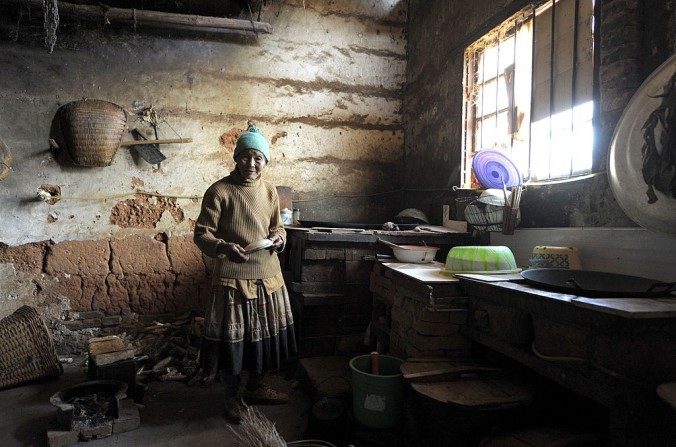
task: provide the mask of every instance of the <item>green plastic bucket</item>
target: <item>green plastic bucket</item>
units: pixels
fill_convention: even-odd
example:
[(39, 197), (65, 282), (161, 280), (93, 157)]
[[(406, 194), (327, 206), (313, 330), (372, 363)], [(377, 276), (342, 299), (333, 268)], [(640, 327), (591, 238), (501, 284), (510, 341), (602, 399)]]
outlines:
[(379, 356), (380, 375), (370, 374), (370, 354), (354, 357), (349, 363), (352, 378), (353, 400), (353, 410), (355, 419), (362, 424), (374, 428), (391, 428), (397, 424), (402, 414), (403, 400), (404, 394), (402, 376), (400, 369), (403, 360), (395, 357), (384, 355)]

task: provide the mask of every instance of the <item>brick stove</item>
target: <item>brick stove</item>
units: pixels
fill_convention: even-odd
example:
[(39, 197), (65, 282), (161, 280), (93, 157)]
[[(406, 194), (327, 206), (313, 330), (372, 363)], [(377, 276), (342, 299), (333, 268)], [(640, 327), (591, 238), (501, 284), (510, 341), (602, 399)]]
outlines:
[(133, 430), (140, 426), (140, 418), (138, 409), (133, 401), (127, 397), (127, 384), (121, 381), (107, 380), (98, 380), (81, 383), (62, 390), (54, 394), (50, 399), (50, 403), (57, 408), (57, 428), (47, 432), (49, 447), (60, 447), (70, 445), (80, 441), (86, 441), (106, 437), (114, 433), (121, 433)]
[(371, 348), (364, 344), (365, 333), (372, 317), (373, 296), (370, 290), (370, 279), (377, 253), (391, 254), (391, 250), (376, 241), (380, 237), (398, 244), (426, 244), (441, 247), (437, 255), (438, 260), (444, 260), (449, 249), (456, 245), (468, 245), (478, 243), (469, 233), (424, 233), (413, 231), (393, 231), (365, 230), (357, 232), (339, 229), (296, 229), (287, 226), (288, 241), (286, 249), (282, 256), (282, 266), (294, 309), (300, 357), (343, 355), (366, 351)]

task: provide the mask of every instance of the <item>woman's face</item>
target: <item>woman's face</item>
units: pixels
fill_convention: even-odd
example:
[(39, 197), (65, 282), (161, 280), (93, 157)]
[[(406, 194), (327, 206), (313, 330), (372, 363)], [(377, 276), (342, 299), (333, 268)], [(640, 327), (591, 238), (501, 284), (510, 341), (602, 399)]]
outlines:
[(241, 152), (235, 160), (240, 173), (245, 179), (254, 179), (258, 177), (266, 166), (267, 162), (262, 153), (256, 150), (251, 149)]

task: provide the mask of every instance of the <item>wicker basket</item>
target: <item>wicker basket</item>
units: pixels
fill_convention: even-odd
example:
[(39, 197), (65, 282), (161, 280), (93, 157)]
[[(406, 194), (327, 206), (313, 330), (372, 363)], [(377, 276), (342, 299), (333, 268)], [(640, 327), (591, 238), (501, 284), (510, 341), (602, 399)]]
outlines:
[(103, 100), (86, 99), (69, 103), (60, 109), (60, 125), (65, 145), (74, 163), (81, 166), (101, 167), (110, 165), (118, 148), (126, 128), (126, 114), (120, 106)]
[(51, 334), (35, 308), (28, 306), (23, 306), (12, 314), (0, 320), (0, 389), (16, 385), (41, 378), (56, 376), (64, 372), (58, 359)]

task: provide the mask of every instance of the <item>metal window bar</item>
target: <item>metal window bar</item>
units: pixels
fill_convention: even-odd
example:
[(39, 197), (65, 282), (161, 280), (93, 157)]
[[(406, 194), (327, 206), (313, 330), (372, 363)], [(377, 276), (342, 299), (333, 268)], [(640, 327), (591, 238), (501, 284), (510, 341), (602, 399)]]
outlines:
[[(571, 135), (574, 135), (575, 127), (574, 111), (576, 106), (577, 72), (578, 44), (578, 35), (579, 5), (579, 0), (575, 0), (574, 5), (573, 40), (571, 86)], [(570, 161), (570, 167), (569, 176), (573, 176), (573, 167), (574, 159), (573, 154), (571, 154)]]
[[(481, 102), (482, 108), (481, 106), (482, 117), (485, 110), (484, 105), (484, 98), (485, 88), (484, 90), (485, 82), (485, 74), (486, 58), (486, 54), (485, 49), (482, 53), (483, 60), (482, 67), (482, 77), (480, 85), (481, 91)], [(479, 148), (483, 147), (483, 120), (481, 120), (480, 131), (480, 144)]]
[(552, 136), (553, 138), (552, 129), (552, 119), (554, 104), (554, 56), (555, 34), (556, 0), (551, 0), (552, 7), (551, 5), (550, 50), (550, 80), (549, 103), (549, 118), (548, 122), (549, 126), (549, 141), (548, 162), (548, 178), (551, 178), (551, 168)]
[(518, 30), (518, 23), (517, 19), (514, 20), (513, 35), (512, 68), (511, 97), (511, 112), (509, 128), (510, 134), (510, 147), (513, 148), (514, 146), (514, 135), (516, 132), (516, 104), (515, 95), (516, 73), (516, 46)]
[(532, 160), (533, 156), (532, 143), (533, 138), (532, 133), (532, 126), (535, 97), (535, 83), (536, 51), (536, 39), (535, 34), (536, 26), (536, 19), (535, 8), (532, 9), (531, 16), (532, 37), (531, 54), (531, 70), (530, 107), (528, 123), (529, 128), (528, 149), (528, 169), (527, 180), (532, 180)]
[(498, 108), (498, 103), (500, 84), (500, 53), (501, 43), (500, 34), (499, 30), (497, 35), (496, 52), (496, 64), (495, 62), (496, 67), (495, 86), (495, 102), (496, 116), (494, 128), (495, 132), (494, 135), (497, 135), (498, 123), (498, 116), (497, 112)]

